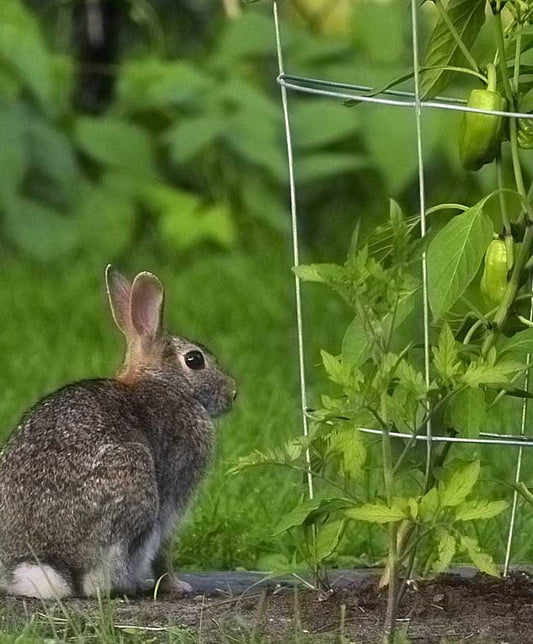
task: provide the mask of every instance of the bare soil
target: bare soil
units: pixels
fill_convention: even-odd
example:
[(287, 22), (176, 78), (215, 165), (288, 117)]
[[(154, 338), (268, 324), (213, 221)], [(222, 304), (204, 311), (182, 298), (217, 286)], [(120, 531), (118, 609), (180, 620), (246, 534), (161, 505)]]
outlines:
[[(333, 577), (334, 592), (327, 594), (289, 585), (288, 581), (252, 586), (254, 576), (243, 574), (184, 575), (200, 592), (187, 597), (168, 597), (111, 600), (113, 624), (126, 636), (135, 637), (136, 641), (167, 641), (184, 642), (218, 643), (223, 642), (353, 642), (360, 644), (379, 641), (386, 603), (385, 593), (377, 589), (377, 575), (354, 571)], [(533, 576), (526, 572), (513, 572), (506, 580), (468, 574), (445, 574), (435, 581), (420, 582), (406, 591), (400, 611), (401, 625), (411, 642), (435, 643), (533, 644)], [(0, 603), (5, 620), (27, 619), (32, 613), (43, 613), (43, 602), (4, 597)], [(66, 609), (85, 623), (101, 619), (96, 602), (87, 600), (68, 600), (65, 604)], [(50, 603), (46, 609), (60, 620), (65, 615), (60, 607)]]

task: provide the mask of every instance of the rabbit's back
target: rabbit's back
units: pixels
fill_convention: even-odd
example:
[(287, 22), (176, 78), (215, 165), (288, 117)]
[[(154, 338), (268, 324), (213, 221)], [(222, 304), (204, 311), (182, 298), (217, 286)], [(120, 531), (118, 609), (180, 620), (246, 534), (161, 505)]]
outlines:
[[(119, 516), (128, 512), (120, 512), (120, 502), (128, 497), (141, 504), (148, 504), (157, 512), (159, 500), (153, 456), (141, 424), (135, 399), (121, 384), (110, 380), (94, 380), (71, 385), (44, 399), (26, 414), (0, 458), (0, 557), (5, 560), (44, 556), (69, 560), (76, 557), (81, 568), (87, 567), (94, 556), (94, 545), (107, 543)], [(121, 516), (125, 529), (134, 532), (133, 516)], [(87, 550), (79, 546), (87, 542)]]

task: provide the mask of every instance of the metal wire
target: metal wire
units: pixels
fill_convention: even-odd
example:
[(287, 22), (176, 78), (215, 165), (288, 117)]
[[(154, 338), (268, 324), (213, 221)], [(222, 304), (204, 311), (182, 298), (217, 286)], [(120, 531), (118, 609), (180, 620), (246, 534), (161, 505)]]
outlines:
[[(521, 447), (533, 447), (533, 436), (527, 436), (524, 432), (518, 435), (510, 434), (499, 434), (487, 432), (480, 432), (478, 438), (444, 436), (432, 435), (429, 440), (433, 442), (450, 443), (476, 444), (483, 445), (495, 445)], [(388, 432), (389, 436), (393, 438), (414, 440), (423, 442), (428, 440), (427, 434), (422, 434), (399, 432)], [(356, 430), (365, 433), (376, 435), (383, 435), (384, 431), (381, 429), (375, 428), (355, 427)], [(310, 419), (316, 420), (312, 410), (306, 410), (305, 415)]]
[[(533, 447), (533, 440), (523, 439), (519, 439), (519, 437), (511, 435), (504, 435), (500, 438), (471, 438), (461, 437), (439, 436), (432, 435), (430, 440), (433, 442), (448, 443), (476, 444), (481, 445), (491, 445), (512, 446), (521, 448), (524, 447)], [(410, 439), (414, 439), (418, 441), (427, 441), (428, 437), (424, 434), (418, 435), (396, 432), (389, 432), (389, 436), (396, 438)], [(383, 431), (379, 429), (367, 428), (357, 428), (357, 430), (366, 433), (378, 435), (382, 435)]]
[[(288, 108), (287, 91), (282, 84), (281, 93), (287, 150), (289, 173), (291, 219), (292, 226), (293, 260), (294, 267), (299, 266), (298, 227), (297, 216), (297, 207), (291, 132)], [(300, 390), (303, 428), (304, 437), (309, 435), (306, 410), (307, 406), (305, 371), (304, 355), (303, 322), (300, 281), (296, 274), (294, 284), (296, 305)], [(274, 0), (273, 6), (279, 74), (283, 75), (283, 60), (277, 2)], [(311, 460), (309, 448), (306, 448), (305, 455), (308, 473), (307, 478), (308, 494), (310, 499), (314, 498), (313, 478), (311, 472)]]
[[(405, 100), (365, 95), (360, 92), (372, 92), (371, 88), (363, 86), (337, 83), (304, 77), (280, 74), (276, 80), (282, 87), (299, 92), (361, 102), (366, 102), (399, 107), (416, 108), (418, 104), (414, 93), (386, 90), (380, 93), (389, 96), (405, 97), (412, 100)], [(468, 112), (494, 115), (499, 115), (510, 118), (518, 118), (533, 119), (533, 113), (517, 112), (510, 112), (469, 107), (466, 102), (460, 99), (441, 98), (438, 100), (420, 101), (419, 106), (425, 109), (439, 109), (463, 112)], [(321, 89), (317, 87), (311, 87), (307, 85), (317, 85), (324, 88), (328, 87), (332, 89)], [(340, 87), (351, 91), (337, 91)]]
[[(419, 73), (418, 46), (417, 11), (416, 0), (411, 0), (413, 62), (415, 90), (415, 115), (417, 139), (417, 154), (418, 174), (421, 233), (422, 238), (426, 236), (425, 182), (422, 137), (420, 82)], [(421, 260), (422, 268), (423, 314), (424, 360), (426, 386), (429, 391), (430, 385), (430, 352), (429, 329), (429, 305), (428, 286), (427, 253), (424, 249)], [(429, 480), (429, 474), (431, 469), (432, 449), (432, 428), (430, 415), (428, 418), (426, 428), (427, 445), (426, 454), (426, 485)]]
[[(511, 553), (518, 503), (518, 492), (516, 488), (514, 488), (511, 511), (506, 549), (503, 572), (504, 577), (508, 575)], [(521, 446), (518, 452), (515, 470), (515, 485), (519, 483), (521, 474), (523, 455), (523, 446)], [(520, 434), (522, 438), (525, 434), (525, 428), (527, 416), (528, 403), (528, 399), (524, 397), (522, 408)], [(527, 369), (524, 381), (524, 390), (529, 391), (530, 373), (529, 369)], [(530, 301), (529, 320), (533, 320), (533, 300)], [(531, 354), (528, 353), (526, 359), (526, 366), (530, 367), (531, 361)], [(530, 275), (530, 283), (533, 287), (533, 275)]]

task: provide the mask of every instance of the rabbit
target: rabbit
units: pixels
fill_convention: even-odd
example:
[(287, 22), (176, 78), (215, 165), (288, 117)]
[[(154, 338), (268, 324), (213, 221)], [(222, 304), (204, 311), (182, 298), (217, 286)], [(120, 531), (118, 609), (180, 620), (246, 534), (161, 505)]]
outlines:
[(45, 598), (88, 597), (100, 594), (125, 595), (142, 593), (159, 584), (159, 590), (182, 592), (192, 589), (173, 574), (168, 550), (173, 532), (205, 470), (213, 450), (214, 430), (212, 419), (231, 409), (236, 394), (234, 380), (225, 373), (205, 347), (162, 329), (164, 291), (159, 278), (148, 272), (138, 273), (132, 283), (109, 265), (106, 270), (106, 285), (113, 319), (127, 341), (125, 361), (115, 378), (86, 380), (68, 385), (42, 399), (24, 415), (0, 456), (0, 590), (5, 594)]

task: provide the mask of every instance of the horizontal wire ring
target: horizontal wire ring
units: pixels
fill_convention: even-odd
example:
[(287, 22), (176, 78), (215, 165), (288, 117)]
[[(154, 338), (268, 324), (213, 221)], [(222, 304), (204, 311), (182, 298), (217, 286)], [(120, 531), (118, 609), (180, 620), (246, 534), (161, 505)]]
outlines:
[[(332, 82), (284, 74), (280, 74), (277, 78), (278, 84), (290, 90), (311, 94), (361, 102), (365, 102), (384, 105), (415, 108), (416, 104), (415, 100), (401, 100), (401, 97), (410, 98), (414, 97), (413, 93), (387, 90), (380, 93), (392, 96), (397, 96), (397, 99), (383, 98), (361, 94), (337, 91), (337, 88), (343, 88), (355, 92), (372, 91), (369, 87)], [(468, 112), (513, 118), (533, 119), (533, 113), (514, 112), (468, 107), (463, 99), (442, 98), (437, 101), (421, 101), (420, 105), (424, 108)], [(322, 87), (328, 87), (333, 89), (320, 89), (316, 87), (309, 87), (305, 84), (318, 85)]]

